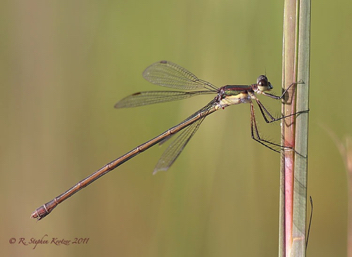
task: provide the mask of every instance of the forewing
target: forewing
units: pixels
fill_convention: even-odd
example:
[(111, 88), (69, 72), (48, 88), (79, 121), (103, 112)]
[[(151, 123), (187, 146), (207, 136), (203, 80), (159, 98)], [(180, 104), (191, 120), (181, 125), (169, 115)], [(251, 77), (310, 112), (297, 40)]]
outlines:
[(217, 92), (217, 87), (216, 87), (210, 83), (197, 78), (196, 76), (187, 70), (178, 65), (168, 61), (161, 61), (153, 64), (148, 67), (143, 73), (143, 77), (148, 81), (154, 84), (166, 87), (184, 90), (198, 90), (205, 89)]

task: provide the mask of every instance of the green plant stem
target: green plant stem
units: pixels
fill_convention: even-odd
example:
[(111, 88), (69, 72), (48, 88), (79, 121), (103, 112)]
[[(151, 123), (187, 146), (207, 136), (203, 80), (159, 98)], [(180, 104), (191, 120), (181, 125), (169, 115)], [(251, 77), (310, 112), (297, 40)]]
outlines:
[[(296, 120), (296, 141), (295, 150), (302, 155), (295, 154), (294, 180), (294, 196), (293, 207), (294, 211), (293, 220), (293, 240), (294, 240), (292, 252), (295, 256), (305, 256), (306, 250), (306, 234), (307, 194), (308, 142), (308, 113), (303, 114), (298, 116)], [(298, 55), (297, 76), (299, 80), (303, 80), (305, 84), (301, 85), (297, 87), (297, 99), (296, 106), (298, 111), (309, 109), (309, 89), (310, 81), (309, 77), (310, 57), (310, 22), (311, 4), (310, 0), (300, 0), (299, 13), (298, 47)]]
[[(307, 165), (308, 113), (302, 114), (285, 119), (282, 124), (282, 145), (292, 147), (296, 150), (295, 151), (285, 150), (282, 154), (281, 176), (280, 179), (280, 231), (279, 256), (305, 256), (306, 244), (306, 215), (307, 183)], [(289, 97), (284, 101), (282, 111), (284, 116), (295, 112), (308, 110), (309, 67), (310, 25), (310, 0), (285, 0), (284, 21), (283, 66), (283, 87), (287, 88), (290, 84), (299, 80), (303, 80), (305, 84), (300, 84), (296, 86), (297, 90), (297, 96), (294, 90), (289, 93)]]
[[(290, 256), (292, 245), (292, 233), (293, 211), (293, 182), (294, 152), (291, 150), (283, 150), (281, 157), (282, 157), (280, 177), (280, 225), (279, 234), (280, 238), (279, 245), (279, 256)], [(284, 10), (283, 47), (283, 66), (282, 85), (285, 90), (291, 83), (296, 82), (296, 48), (297, 24), (296, 20), (297, 14), (297, 0), (285, 0)], [(282, 121), (282, 138), (281, 145), (289, 147), (294, 147), (295, 143), (294, 124), (295, 116), (292, 116)], [(295, 112), (295, 105), (294, 88), (288, 92), (288, 97), (283, 101), (282, 110), (283, 115), (287, 116)]]

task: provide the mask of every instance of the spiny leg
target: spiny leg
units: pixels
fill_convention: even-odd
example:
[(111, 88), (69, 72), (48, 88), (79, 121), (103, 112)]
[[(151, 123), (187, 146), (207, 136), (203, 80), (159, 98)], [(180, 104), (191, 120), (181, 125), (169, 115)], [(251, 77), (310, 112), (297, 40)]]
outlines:
[[(251, 97), (255, 99), (256, 103), (257, 103), (259, 108), (266, 123), (270, 123), (278, 121), (283, 119), (286, 118), (303, 113), (306, 113), (310, 110), (300, 111), (296, 112), (288, 115), (276, 118), (270, 113), (260, 101), (254, 94), (251, 94)], [(268, 118), (269, 116), (269, 120)]]
[(251, 135), (252, 139), (253, 139), (264, 146), (274, 151), (279, 153), (280, 152), (273, 147), (276, 147), (281, 148), (287, 148), (280, 145), (261, 138), (257, 125), (255, 117), (254, 107), (252, 102), (250, 103), (251, 117)]
[[(299, 153), (295, 151), (294, 147), (287, 146), (283, 146), (279, 144), (269, 141), (265, 139), (261, 138), (257, 125), (255, 117), (254, 107), (252, 102), (250, 103), (251, 117), (251, 135), (254, 140), (268, 148), (278, 153), (281, 152), (274, 148), (275, 147), (280, 148), (280, 150), (292, 150), (296, 153), (300, 155)], [(272, 121), (271, 122), (275, 121), (294, 115), (294, 114), (284, 117), (282, 117)], [(299, 112), (299, 113), (308, 112), (306, 111), (301, 111), (303, 112)]]
[(299, 80), (301, 81), (291, 83), (282, 93), (280, 96), (275, 95), (265, 92), (261, 92), (261, 94), (277, 100), (278, 100), (282, 99), (291, 87), (298, 84), (304, 84), (303, 80)]

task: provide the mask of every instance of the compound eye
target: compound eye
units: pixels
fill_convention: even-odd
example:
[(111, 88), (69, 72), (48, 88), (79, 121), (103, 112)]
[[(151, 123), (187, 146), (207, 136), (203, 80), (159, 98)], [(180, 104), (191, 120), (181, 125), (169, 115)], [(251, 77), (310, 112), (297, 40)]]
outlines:
[(259, 85), (260, 84), (264, 86), (267, 84), (265, 83), (269, 81), (268, 80), (266, 76), (264, 75), (260, 75), (257, 79), (257, 84)]
[(261, 87), (267, 87), (267, 80), (262, 79), (262, 80), (259, 81), (258, 86)]
[(272, 87), (270, 83), (265, 75), (260, 75), (262, 76), (259, 76), (257, 80), (258, 90), (262, 92), (267, 91), (272, 89)]

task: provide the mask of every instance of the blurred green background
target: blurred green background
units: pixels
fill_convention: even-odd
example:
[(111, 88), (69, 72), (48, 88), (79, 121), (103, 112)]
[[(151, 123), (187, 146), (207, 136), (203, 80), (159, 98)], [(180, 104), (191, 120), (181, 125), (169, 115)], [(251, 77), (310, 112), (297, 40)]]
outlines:
[[(280, 156), (254, 142), (250, 137), (249, 104), (231, 107), (208, 117), (178, 160), (169, 171), (152, 175), (153, 168), (165, 148), (156, 146), (121, 166), (62, 204), (40, 223), (28, 218), (34, 210), (105, 164), (176, 124), (207, 103), (213, 96), (198, 97), (194, 99), (133, 109), (117, 110), (112, 107), (118, 100), (137, 91), (163, 89), (146, 82), (140, 74), (148, 65), (163, 59), (172, 61), (188, 69), (199, 77), (216, 85), (255, 83), (257, 76), (265, 72), (274, 86), (274, 93), (281, 93), (281, 72), (283, 1), (160, 1), (2, 1), (0, 10), (1, 160), (0, 200), (1, 248), (2, 256), (258, 256), (278, 256), (279, 170)], [(312, 8), (309, 169), (308, 194), (314, 199), (314, 215), (308, 251), (308, 256), (346, 256), (347, 199), (346, 176), (342, 159), (332, 139), (322, 127), (328, 128), (340, 138), (352, 133), (351, 106), (348, 100), (352, 93), (350, 82), (352, 51), (352, 1), (314, 1)], [(89, 238), (88, 243), (77, 245), (28, 245), (18, 244), (19, 239), (44, 238), (51, 242), (52, 238), (71, 240), (75, 238)], [(258, 116), (263, 134), (277, 142), (281, 141), (279, 124), (268, 125)], [(279, 115), (281, 106), (275, 101), (262, 99), (273, 113)], [(12, 237), (17, 240), (15, 244), (8, 243)]]

